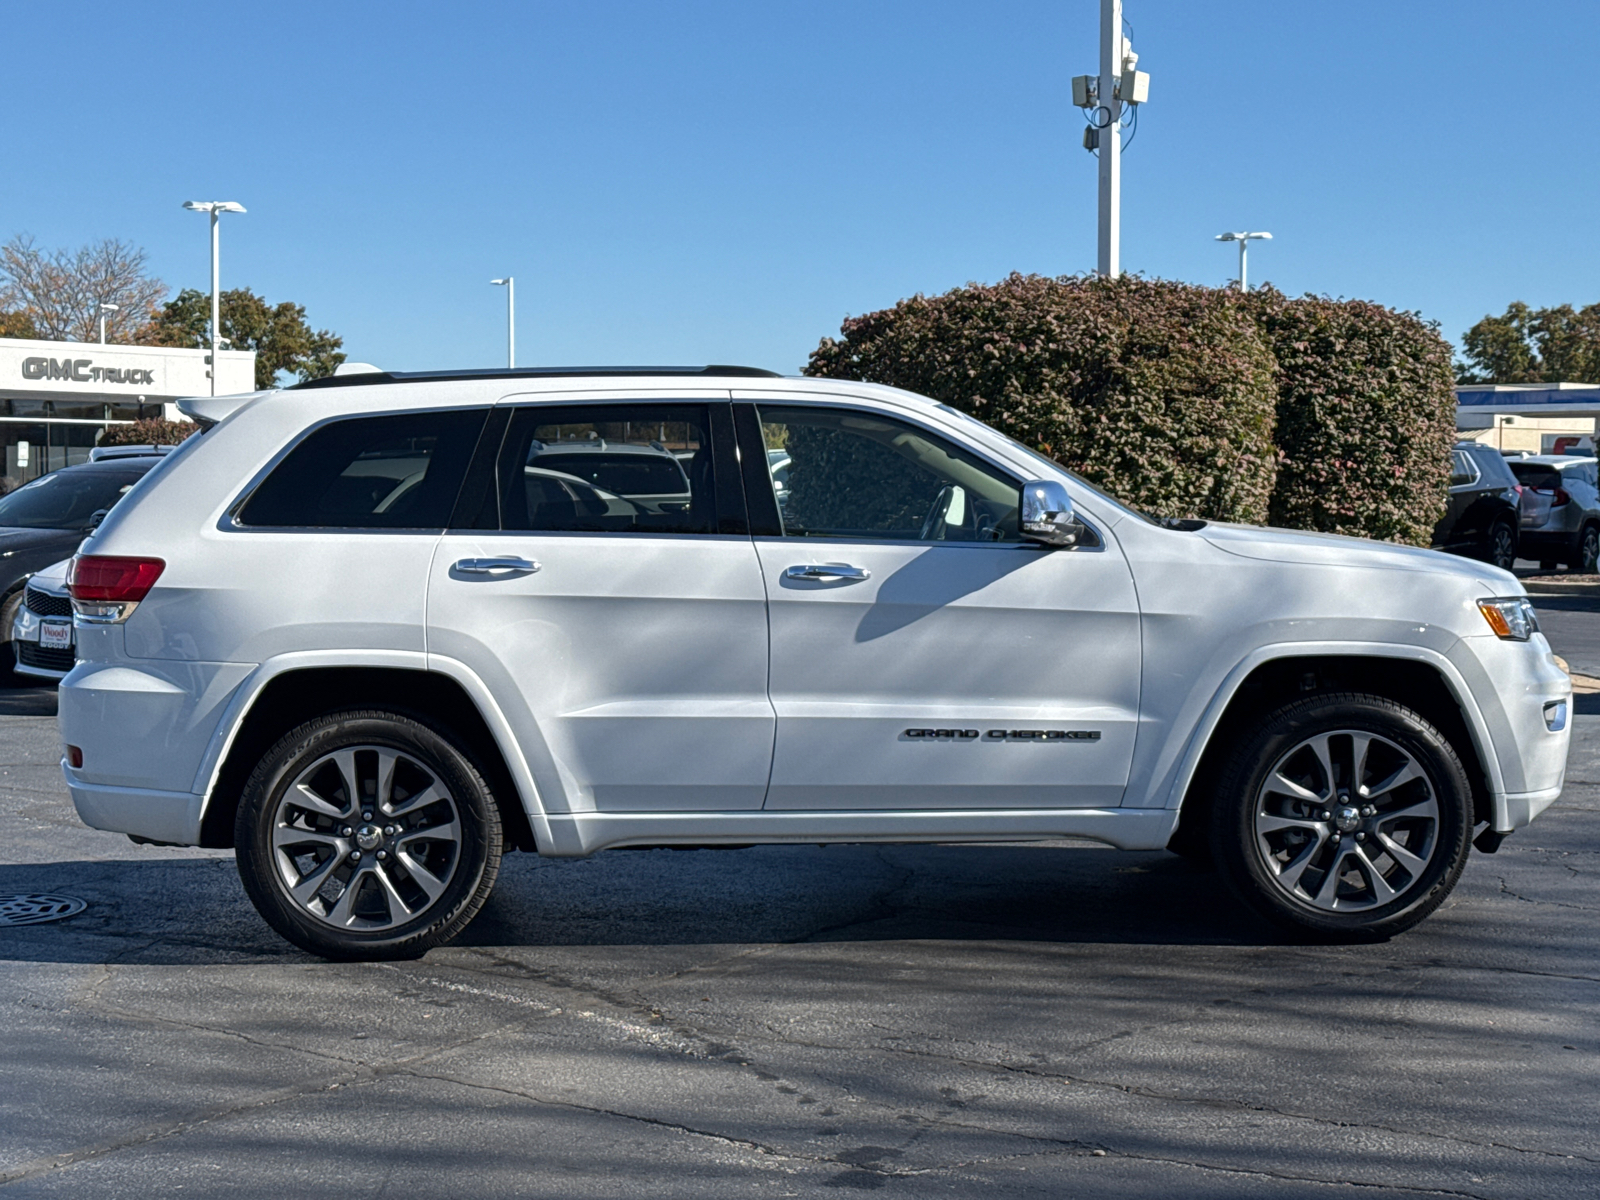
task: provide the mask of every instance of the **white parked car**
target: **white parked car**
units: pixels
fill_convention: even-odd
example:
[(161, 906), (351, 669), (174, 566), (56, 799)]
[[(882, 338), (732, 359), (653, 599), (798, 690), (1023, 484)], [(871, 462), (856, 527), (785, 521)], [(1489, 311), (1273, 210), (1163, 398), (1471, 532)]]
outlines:
[(63, 678), (75, 663), (73, 617), (66, 576), (71, 559), (56, 563), (37, 572), (28, 580), (10, 632), (15, 672), (19, 675), (56, 680)]
[[(1488, 851), (1555, 801), (1564, 782), (1571, 691), (1516, 580), (1502, 569), (1425, 550), (1329, 536), (1141, 516), (980, 422), (929, 400), (883, 386), (711, 369), (350, 374), (278, 391), (184, 402), (184, 411), (214, 425), (159, 465), (86, 542), (70, 577), (81, 659), (59, 689), (65, 775), (80, 816), (92, 826), (164, 843), (234, 846), (245, 887), (264, 917), (293, 943), (332, 958), (414, 955), (455, 935), (485, 903), (506, 847), (576, 857), (610, 847), (771, 843), (1024, 841), (1072, 834), (1129, 849), (1211, 853), (1232, 889), (1263, 914), (1316, 937), (1367, 938), (1406, 929), (1443, 902), (1476, 844)], [(577, 463), (529, 467), (553, 445), (605, 442), (681, 468), (687, 500), (663, 504), (659, 470), (611, 473), (595, 501), (552, 481), (588, 479)], [(780, 510), (768, 465), (780, 445), (791, 473)]]

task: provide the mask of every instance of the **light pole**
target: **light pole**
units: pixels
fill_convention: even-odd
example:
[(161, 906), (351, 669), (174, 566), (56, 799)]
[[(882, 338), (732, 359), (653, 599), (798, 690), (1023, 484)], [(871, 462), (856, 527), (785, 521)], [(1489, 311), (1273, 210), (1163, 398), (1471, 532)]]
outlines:
[(211, 357), (211, 395), (217, 395), (217, 378), (220, 365), (220, 284), (219, 261), (219, 230), (221, 213), (228, 212), (244, 214), (247, 210), (237, 202), (209, 202), (187, 201), (182, 205), (186, 210), (210, 213), (212, 283), (211, 288), (211, 319), (210, 323)]
[(1247, 274), (1247, 248), (1249, 240), (1271, 240), (1273, 235), (1269, 232), (1249, 232), (1242, 231), (1224, 233), (1216, 236), (1215, 240), (1226, 242), (1237, 241), (1239, 245), (1239, 286), (1241, 292), (1248, 291)]
[(508, 369), (515, 369), (515, 321), (514, 298), (514, 277), (508, 276), (504, 278), (491, 280), (490, 284), (507, 287), (508, 307)]
[(98, 306), (99, 341), (102, 345), (106, 343), (106, 313), (119, 311), (121, 306), (111, 302), (99, 301)]

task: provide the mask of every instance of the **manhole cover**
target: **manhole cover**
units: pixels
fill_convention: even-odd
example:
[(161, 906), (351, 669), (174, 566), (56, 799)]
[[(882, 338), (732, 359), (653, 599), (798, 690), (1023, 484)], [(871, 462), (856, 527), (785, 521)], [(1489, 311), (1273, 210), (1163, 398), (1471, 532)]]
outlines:
[(0, 926), (14, 926), (41, 923), (64, 919), (75, 915), (86, 908), (86, 902), (77, 898), (52, 894), (22, 894), (18, 895), (0, 896)]

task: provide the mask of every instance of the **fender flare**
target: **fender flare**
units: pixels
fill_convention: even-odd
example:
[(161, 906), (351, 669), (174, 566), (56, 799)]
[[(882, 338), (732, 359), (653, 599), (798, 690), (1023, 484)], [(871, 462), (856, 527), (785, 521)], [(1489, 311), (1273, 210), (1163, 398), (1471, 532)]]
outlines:
[(1396, 643), (1334, 641), (1274, 643), (1257, 647), (1229, 671), (1193, 729), (1173, 775), (1173, 781), (1160, 806), (1179, 810), (1201, 760), (1224, 714), (1246, 678), (1259, 667), (1274, 660), (1304, 657), (1384, 657), (1422, 663), (1437, 670), (1462, 713), (1475, 749), (1487, 773), (1494, 828), (1501, 828), (1508, 820), (1506, 788), (1485, 718), (1458, 668), (1443, 654), (1425, 647)]
[(552, 831), (533, 774), (505, 716), (482, 680), (462, 663), (421, 652), (367, 649), (303, 651), (272, 657), (255, 668), (234, 691), (204, 751), (191, 790), (202, 797), (199, 817), (203, 821), (224, 764), (239, 732), (258, 698), (272, 680), (295, 671), (341, 668), (384, 668), (442, 675), (461, 686), (483, 720), (504, 761), (538, 847), (552, 846)]

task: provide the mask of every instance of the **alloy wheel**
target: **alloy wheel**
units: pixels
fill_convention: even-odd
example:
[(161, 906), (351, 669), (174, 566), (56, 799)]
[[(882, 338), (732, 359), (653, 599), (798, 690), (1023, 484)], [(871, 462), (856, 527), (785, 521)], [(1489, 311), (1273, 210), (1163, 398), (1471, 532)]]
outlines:
[(301, 911), (336, 929), (365, 932), (387, 930), (414, 919), (445, 893), (462, 858), (462, 822), (457, 802), (432, 769), (410, 755), (382, 745), (357, 745), (327, 753), (302, 770), (278, 801), (271, 826), (271, 853), (283, 891)]
[(1490, 560), (1493, 565), (1509, 571), (1513, 568), (1516, 557), (1515, 537), (1511, 528), (1503, 522), (1495, 526), (1491, 536), (1490, 553)]
[(1296, 744), (1276, 761), (1259, 790), (1254, 807), (1255, 848), (1277, 888), (1298, 903), (1327, 912), (1349, 912), (1384, 907), (1401, 898), (1423, 878), (1439, 844), (1441, 811), (1433, 783), (1412, 754), (1390, 739), (1360, 729), (1319, 733)]

